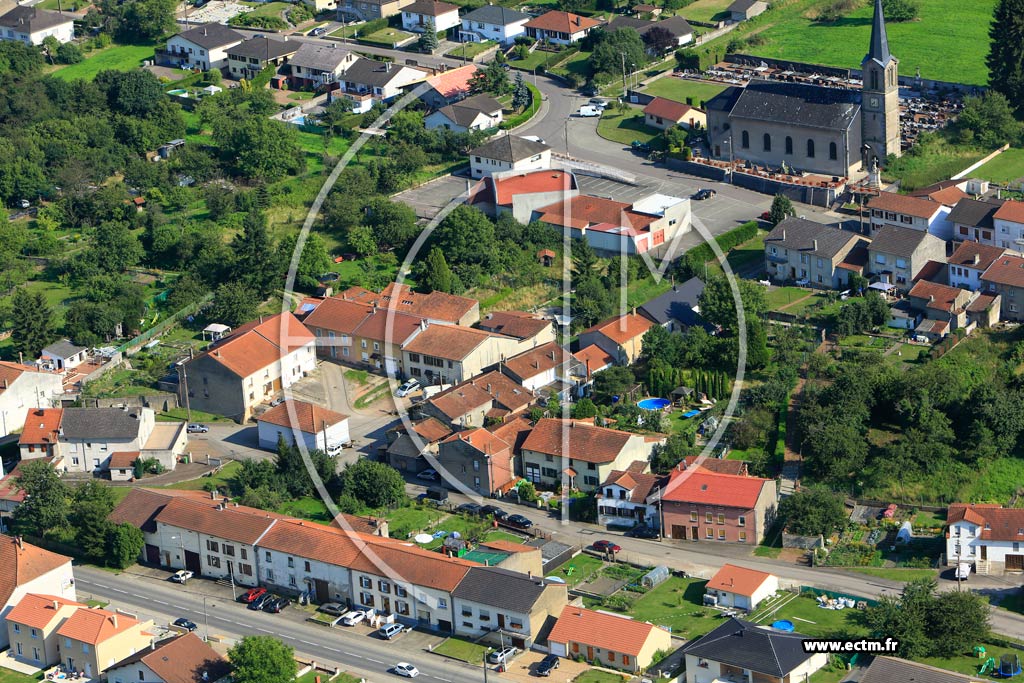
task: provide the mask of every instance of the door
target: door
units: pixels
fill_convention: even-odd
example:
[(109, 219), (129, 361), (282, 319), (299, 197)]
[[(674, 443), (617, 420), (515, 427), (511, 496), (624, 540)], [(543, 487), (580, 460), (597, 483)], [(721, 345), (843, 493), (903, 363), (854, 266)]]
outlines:
[(594, 657), (594, 651), (592, 646), (587, 646), (587, 660), (589, 661), (593, 661)]
[(232, 560), (227, 560), (226, 563), (227, 570), (228, 574), (228, 576), (233, 578), (234, 573), (233, 562)]
[(699, 538), (698, 527), (696, 526), (692, 526), (691, 529), (691, 540), (696, 542)]
[(1013, 571), (1017, 572), (1024, 571), (1024, 555), (1007, 554), (1005, 558), (1005, 571)]
[(981, 544), (980, 549), (981, 560), (987, 560), (987, 545), (982, 545)]
[(504, 629), (505, 627), (505, 615), (499, 613), (497, 616), (497, 621), (499, 629)]
[(321, 579), (314, 579), (313, 584), (316, 601), (321, 604), (329, 601), (329, 591), (327, 582)]
[(158, 546), (151, 544), (145, 544), (145, 550), (146, 562), (155, 565), (160, 565), (160, 550)]
[(674, 539), (686, 540), (687, 536), (687, 531), (685, 525), (672, 525), (671, 537)]
[(197, 576), (201, 575), (201, 559), (199, 554), (191, 551), (185, 550), (185, 565), (186, 569), (193, 572)]
[(387, 613), (391, 613), (390, 604), (390, 599), (386, 597), (382, 597), (381, 604), (382, 612)]

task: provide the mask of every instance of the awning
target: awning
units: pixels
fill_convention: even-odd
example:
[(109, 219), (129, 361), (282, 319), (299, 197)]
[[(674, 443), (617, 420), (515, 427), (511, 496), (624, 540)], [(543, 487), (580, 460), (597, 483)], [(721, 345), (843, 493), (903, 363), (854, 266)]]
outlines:
[(877, 282), (869, 285), (869, 289), (879, 290), (887, 292), (897, 288), (894, 284), (888, 283)]

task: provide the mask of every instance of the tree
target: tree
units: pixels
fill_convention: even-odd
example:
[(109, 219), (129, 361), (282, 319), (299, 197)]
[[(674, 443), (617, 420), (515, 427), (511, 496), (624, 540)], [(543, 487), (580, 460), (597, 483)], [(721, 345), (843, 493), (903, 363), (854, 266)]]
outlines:
[(611, 315), (616, 302), (615, 293), (610, 289), (595, 274), (575, 281), (575, 294), (571, 303), (572, 321), (574, 329), (583, 329), (595, 324)]
[(1002, 93), (991, 90), (978, 97), (966, 97), (962, 111), (956, 121), (956, 127), (960, 133), (960, 138), (968, 142), (976, 141), (987, 147), (993, 148), (1009, 143), (1015, 143), (1021, 137), (1021, 123), (1016, 120), (1009, 102)]
[(221, 284), (214, 293), (213, 303), (210, 309), (210, 318), (227, 325), (234, 327), (253, 319), (256, 315), (260, 301), (255, 292), (243, 282), (234, 281)]
[(104, 558), (108, 566), (120, 569), (127, 568), (136, 562), (145, 544), (143, 533), (138, 527), (127, 523), (109, 524), (106, 539), (106, 553)]
[(417, 44), (418, 49), (423, 53), (432, 54), (438, 47), (438, 41), (436, 28), (434, 22), (428, 19), (424, 26)]
[(419, 227), (416, 222), (417, 218), (412, 208), (406, 204), (392, 201), (386, 197), (375, 197), (367, 204), (365, 223), (373, 232), (380, 251), (403, 251), (408, 242), (418, 233)]
[(523, 77), (522, 71), (517, 70), (513, 88), (512, 108), (518, 111), (524, 110), (530, 105), (532, 98), (531, 93)]
[[(332, 262), (323, 238), (317, 232), (309, 232), (307, 236), (298, 260), (295, 276), (296, 286), (307, 291), (316, 289), (319, 285), (318, 276), (330, 269)], [(298, 233), (290, 233), (283, 238), (279, 247), (279, 252), (290, 268), (298, 238)]]
[(237, 175), (254, 180), (275, 181), (286, 175), (298, 172), (303, 166), (303, 156), (294, 127), (261, 115), (250, 115), (237, 118), (226, 116), (214, 130), (214, 139), (223, 163), (228, 170)]
[(769, 222), (774, 227), (783, 220), (788, 217), (797, 215), (790, 199), (783, 195), (779, 194), (774, 196), (769, 213)]
[(671, 32), (663, 27), (655, 25), (643, 35), (642, 39), (645, 45), (650, 52), (660, 56), (677, 45), (676, 39)]
[(631, 72), (645, 64), (647, 60), (645, 46), (638, 32), (634, 28), (626, 27), (614, 31), (596, 30), (596, 35), (593, 40), (593, 50), (589, 62), (592, 73), (596, 75), (602, 73), (609, 74), (624, 75), (623, 70)]
[(79, 63), (84, 60), (84, 55), (80, 47), (74, 43), (68, 42), (58, 46), (56, 50), (56, 58), (59, 64), (74, 64)]
[(488, 93), (496, 95), (503, 95), (509, 92), (512, 86), (507, 71), (498, 61), (493, 61), (484, 68), (477, 71), (470, 80), (469, 85), (470, 91), (474, 93)]
[(112, 110), (133, 117), (146, 116), (157, 110), (164, 99), (163, 87), (157, 77), (151, 72), (143, 70), (128, 71), (106, 70), (98, 73), (94, 81), (101, 91), (106, 95), (108, 104)]
[(95, 560), (103, 559), (106, 552), (110, 523), (106, 519), (116, 506), (112, 490), (107, 486), (95, 481), (87, 481), (72, 492), (72, 502), (67, 519), (75, 533), (75, 539), (78, 546), (87, 556)]
[(919, 9), (918, 3), (914, 0), (882, 0), (884, 18), (889, 22), (905, 22), (914, 20), (918, 17)]
[(355, 463), (347, 466), (340, 476), (340, 490), (342, 495), (350, 495), (368, 507), (373, 508), (391, 507), (400, 504), (405, 498), (405, 483), (400, 473), (395, 469), (386, 464), (361, 458)]
[(37, 358), (44, 347), (56, 339), (56, 332), (53, 311), (42, 292), (31, 293), (22, 287), (14, 291), (11, 302), (11, 336), (14, 351), (28, 360)]
[(458, 206), (442, 220), (432, 236), (433, 243), (441, 250), (451, 268), (459, 277), (466, 287), (474, 285), (481, 275), (493, 274), (497, 259), (494, 236), (495, 230), (494, 224), (481, 212), (476, 208), (462, 204)]
[(429, 291), (438, 291), (448, 293), (454, 293), (455, 278), (445, 259), (444, 254), (437, 246), (432, 246), (427, 257), (422, 281)]
[(268, 636), (246, 636), (233, 647), (229, 649), (228, 656), (233, 666), (232, 678), (237, 683), (288, 683), (294, 679), (297, 668), (292, 647), (275, 638)]
[(591, 399), (584, 397), (572, 405), (572, 419), (587, 419), (592, 418), (598, 415), (598, 408)]
[(43, 460), (31, 460), (21, 466), (19, 475), (15, 482), (18, 489), (25, 493), (25, 499), (15, 510), (12, 515), (12, 528), (19, 533), (42, 537), (49, 531), (62, 527), (67, 523), (68, 509), (68, 492), (67, 487), (50, 464)]
[(174, 15), (177, 4), (174, 0), (133, 0), (120, 6), (120, 21), (118, 33), (123, 37), (133, 40), (156, 40), (175, 30), (175, 22)]
[(1009, 102), (1013, 103), (1018, 116), (1024, 115), (1024, 0), (1000, 0), (995, 8), (989, 34), (991, 40), (989, 53), (986, 60), (989, 71), (989, 84), (992, 89), (1003, 94)]
[(89, 256), (96, 264), (100, 272), (113, 273), (120, 273), (137, 264), (141, 261), (144, 254), (143, 248), (136, 234), (131, 231), (126, 223), (115, 221), (105, 221), (96, 228)]
[(247, 213), (243, 221), (243, 232), (235, 238), (231, 245), (235, 258), (233, 273), (234, 279), (238, 282), (244, 282), (252, 289), (257, 299), (263, 300), (273, 288), (279, 269), (279, 258), (268, 232), (266, 216), (259, 210)]
[[(701, 316), (712, 324), (720, 326), (724, 329), (735, 333), (738, 317), (734, 295), (730, 282), (722, 277), (713, 277), (708, 279), (699, 301)], [(764, 288), (756, 283), (745, 279), (734, 280), (738, 287), (745, 317), (748, 322), (759, 318), (768, 308)]]
[(378, 249), (376, 239), (371, 228), (367, 226), (355, 226), (349, 230), (347, 237), (348, 246), (359, 255), (365, 257), (377, 253)]
[(843, 528), (846, 521), (843, 497), (821, 486), (810, 486), (802, 489), (783, 499), (780, 504), (778, 513), (788, 531), (795, 534), (810, 536), (821, 535), (827, 538), (834, 532)]
[(633, 372), (628, 367), (618, 366), (614, 366), (594, 375), (594, 391), (595, 399), (600, 403), (611, 403), (616, 396), (621, 400), (627, 392), (636, 382), (636, 378)]

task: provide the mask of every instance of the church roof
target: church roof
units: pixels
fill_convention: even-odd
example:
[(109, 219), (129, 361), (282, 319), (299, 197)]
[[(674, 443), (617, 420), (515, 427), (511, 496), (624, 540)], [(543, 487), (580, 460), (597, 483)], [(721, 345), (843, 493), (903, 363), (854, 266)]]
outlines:
[(894, 59), (890, 52), (887, 37), (882, 5), (882, 0), (875, 0), (871, 35), (870, 50), (861, 63), (871, 60), (876, 62), (884, 68)]
[(860, 111), (860, 93), (851, 90), (831, 88), (807, 84), (765, 80), (751, 80), (737, 100), (730, 113), (730, 117), (738, 117), (752, 120), (833, 130), (843, 130), (849, 128)]

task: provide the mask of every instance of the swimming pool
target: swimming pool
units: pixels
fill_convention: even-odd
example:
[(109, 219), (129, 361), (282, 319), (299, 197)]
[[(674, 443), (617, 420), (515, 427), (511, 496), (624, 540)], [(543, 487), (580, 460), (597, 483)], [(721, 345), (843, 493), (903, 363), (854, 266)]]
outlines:
[(167, 94), (172, 96), (187, 97), (190, 95), (186, 89), (174, 89), (166, 92)]
[(663, 398), (658, 398), (651, 397), (641, 400), (636, 404), (642, 409), (653, 411), (663, 410), (670, 405), (671, 401)]
[(774, 629), (785, 632), (793, 632), (795, 629), (795, 627), (791, 620), (777, 620), (770, 625)]

